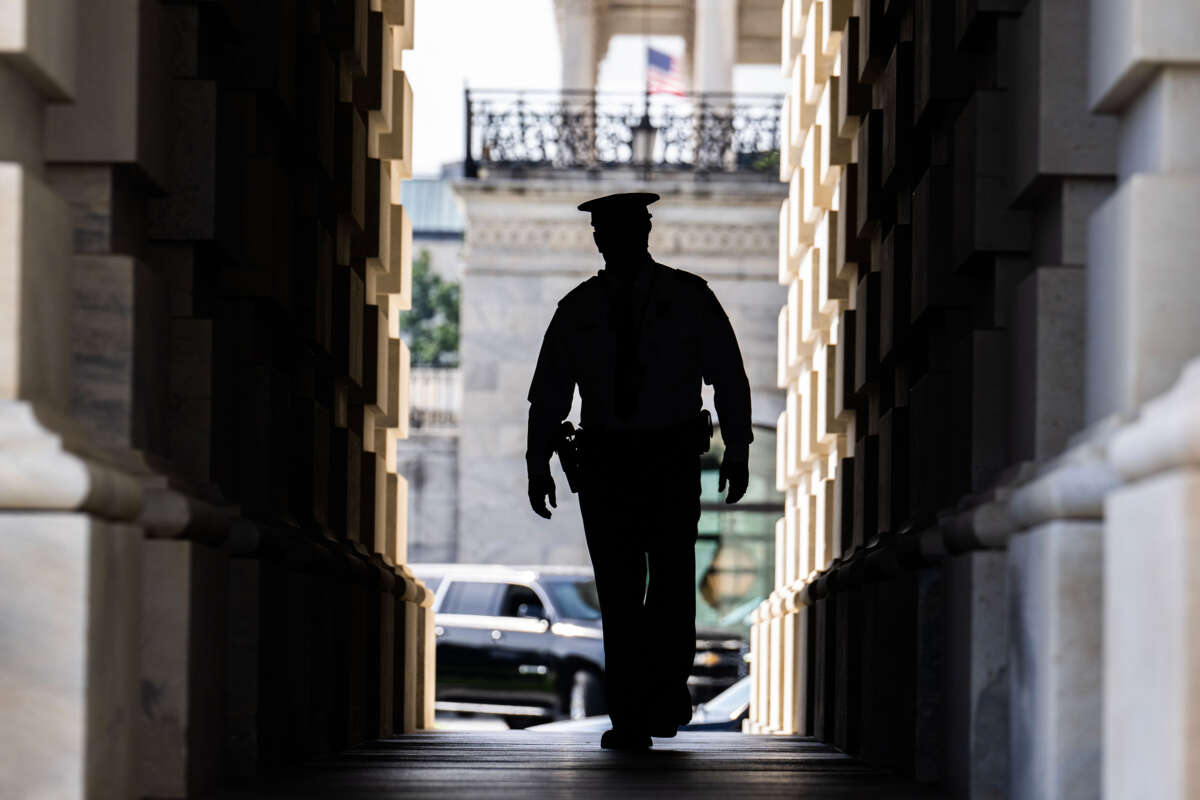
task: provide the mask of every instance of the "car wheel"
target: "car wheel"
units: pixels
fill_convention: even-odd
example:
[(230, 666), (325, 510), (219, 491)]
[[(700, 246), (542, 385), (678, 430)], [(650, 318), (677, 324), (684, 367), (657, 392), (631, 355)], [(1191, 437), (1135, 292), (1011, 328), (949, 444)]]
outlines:
[(580, 719), (601, 714), (604, 710), (604, 701), (603, 688), (599, 676), (592, 672), (585, 670), (575, 672), (569, 697), (568, 715), (572, 719)]

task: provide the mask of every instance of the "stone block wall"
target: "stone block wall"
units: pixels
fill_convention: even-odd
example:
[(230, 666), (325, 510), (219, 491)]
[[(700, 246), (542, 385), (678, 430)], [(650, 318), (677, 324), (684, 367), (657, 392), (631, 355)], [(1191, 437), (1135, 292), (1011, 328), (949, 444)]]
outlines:
[(406, 570), (405, 479), (397, 473), (396, 440), (407, 435), (407, 351), (399, 337), (399, 315), (410, 302), (411, 229), (398, 187), (411, 173), (412, 95), (401, 60), (413, 40), (413, 0), (308, 0), (298, 3), (18, 1), (0, 11), (0, 426), (0, 531), (14, 546), (0, 550), (0, 619), (19, 636), (3, 645), (0, 795), (185, 797), (205, 792), (224, 780), (432, 723), (431, 594)]
[(786, 0), (782, 9), (783, 68), (792, 81), (781, 177), (790, 187), (780, 214), (780, 277), (790, 300), (779, 316), (778, 380), (789, 396), (779, 423), (778, 484), (789, 496), (778, 539), (777, 589), (755, 614), (752, 731), (811, 734), (966, 797), (1085, 797), (1189, 794), (1190, 708), (1178, 679), (1191, 665), (1182, 577), (1189, 562), (1197, 413), (1193, 388), (1197, 353), (1195, 239), (1184, 221), (1195, 219), (1197, 48), (1180, 30), (1199, 23), (1192, 3), (1066, 0), (958, 4), (949, 9), (925, 0)]

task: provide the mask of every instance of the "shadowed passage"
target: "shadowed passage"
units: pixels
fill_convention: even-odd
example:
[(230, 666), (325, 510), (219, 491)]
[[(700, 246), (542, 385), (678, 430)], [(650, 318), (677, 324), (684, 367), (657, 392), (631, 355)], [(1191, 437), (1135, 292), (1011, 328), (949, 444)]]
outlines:
[(628, 752), (599, 750), (597, 734), (555, 734), (514, 731), (499, 733), (429, 733), (384, 740), (349, 751), (338, 758), (292, 770), (254, 786), (221, 794), (217, 800), (247, 800), (260, 797), (315, 798), (448, 797), (530, 798), (575, 797), (647, 797), (830, 798), (869, 798), (884, 800), (940, 797), (935, 792), (866, 766), (815, 740), (797, 737), (755, 736), (732, 733), (684, 733), (647, 751)]

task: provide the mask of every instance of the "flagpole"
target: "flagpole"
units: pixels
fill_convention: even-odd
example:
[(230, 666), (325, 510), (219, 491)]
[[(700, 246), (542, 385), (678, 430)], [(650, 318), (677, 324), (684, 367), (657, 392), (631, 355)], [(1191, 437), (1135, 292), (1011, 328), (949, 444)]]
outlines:
[(649, 77), (650, 63), (650, 51), (646, 11), (643, 7), (643, 40), (645, 44), (645, 57), (644, 61), (645, 75), (643, 102), (643, 115), (641, 120), (632, 132), (633, 137), (632, 146), (634, 161), (641, 161), (642, 181), (649, 181), (650, 163), (653, 157), (655, 132), (649, 117), (650, 87)]
[(642, 13), (643, 40), (645, 49), (644, 68), (644, 94), (643, 103), (644, 111), (643, 118), (648, 121), (648, 117), (650, 97), (650, 84), (649, 80), (650, 60), (649, 30), (648, 17), (648, 7), (643, 7)]
[(648, 110), (650, 98), (650, 85), (649, 80), (650, 58), (650, 48), (648, 39), (648, 35), (644, 30), (643, 38), (645, 50), (644, 67), (644, 115), (648, 117)]

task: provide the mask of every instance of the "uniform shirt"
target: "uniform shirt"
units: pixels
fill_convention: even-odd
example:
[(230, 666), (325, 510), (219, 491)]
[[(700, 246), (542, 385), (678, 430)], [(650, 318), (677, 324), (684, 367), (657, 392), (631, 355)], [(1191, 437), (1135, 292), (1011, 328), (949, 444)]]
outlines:
[[(737, 341), (727, 316), (705, 280), (695, 275), (650, 261), (636, 273), (632, 284), (618, 279), (607, 269), (579, 285), (561, 300), (546, 331), (528, 397), (531, 404), (527, 461), (531, 473), (546, 470), (558, 425), (568, 416), (576, 385), (582, 398), (581, 425), (586, 430), (638, 430), (668, 427), (695, 420), (701, 408), (701, 380), (714, 386), (715, 404), (727, 449), (744, 450), (752, 440), (750, 420), (750, 390)], [(622, 403), (622, 392), (632, 389), (634, 403)]]

